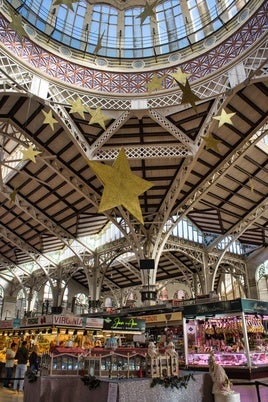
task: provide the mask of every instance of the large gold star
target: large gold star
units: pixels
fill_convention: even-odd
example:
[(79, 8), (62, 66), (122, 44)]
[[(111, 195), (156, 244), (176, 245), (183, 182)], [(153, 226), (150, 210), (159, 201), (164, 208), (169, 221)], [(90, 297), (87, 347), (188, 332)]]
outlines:
[(206, 136), (202, 136), (201, 138), (203, 138), (205, 142), (205, 149), (210, 149), (218, 151), (218, 144), (222, 142), (221, 141), (217, 139), (210, 133)]
[(195, 102), (200, 100), (200, 98), (192, 92), (188, 81), (186, 78), (186, 84), (184, 85), (182, 85), (179, 81), (178, 84), (183, 93), (181, 104), (191, 104), (191, 105), (196, 112), (196, 107)]
[(252, 178), (249, 179), (250, 191), (253, 193), (255, 189), (254, 182)]
[(73, 3), (77, 3), (79, 1), (77, 0), (76, 1), (70, 0), (54, 0), (53, 3), (54, 6), (59, 5), (65, 5), (73, 11), (74, 11), (73, 7)]
[(109, 120), (102, 112), (99, 106), (97, 109), (93, 110), (89, 108), (87, 108), (87, 109), (91, 116), (91, 120), (90, 118), (89, 123), (91, 125), (95, 123), (99, 124), (103, 129), (104, 130), (106, 130), (105, 121), (105, 120)]
[(159, 77), (155, 74), (154, 73), (151, 80), (148, 84), (148, 93), (151, 94), (152, 92), (153, 91), (158, 89), (161, 90), (162, 88), (162, 83), (165, 77), (166, 76)]
[(71, 105), (70, 113), (78, 113), (84, 120), (84, 113), (86, 110), (85, 106), (82, 103), (81, 99), (78, 96), (75, 100), (70, 103)]
[(98, 212), (103, 212), (118, 206), (122, 206), (128, 210), (140, 223), (144, 223), (140, 206), (138, 196), (151, 188), (153, 184), (133, 174), (130, 169), (124, 149), (122, 148), (112, 166), (110, 166), (94, 161), (88, 161), (88, 164), (95, 173), (104, 186), (104, 189)]
[(10, 202), (13, 203), (16, 201), (17, 191), (18, 190), (14, 188), (13, 192), (11, 194), (10, 192), (9, 199), (10, 197)]
[(148, 16), (155, 20), (156, 18), (156, 12), (154, 9), (156, 6), (158, 2), (158, 0), (157, 0), (151, 4), (147, 3), (149, 2), (147, 0), (145, 6), (143, 10), (136, 18), (140, 18), (141, 20), (140, 25), (142, 25)]
[(99, 54), (98, 53), (101, 49), (103, 47), (102, 42), (105, 31), (103, 31), (101, 35), (98, 39), (96, 46), (93, 53), (95, 55)]
[(185, 85), (188, 78), (189, 76), (190, 78), (191, 74), (182, 72), (181, 68), (177, 68), (179, 69), (174, 73), (168, 74), (174, 78), (175, 82), (180, 83), (180, 84)]
[(9, 28), (10, 28), (15, 31), (21, 43), (23, 35), (24, 36), (28, 36), (27, 33), (24, 28), (23, 23), (22, 16), (13, 12), (11, 14), (12, 21), (9, 24)]
[(26, 160), (30, 160), (35, 163), (36, 163), (35, 157), (42, 152), (38, 151), (35, 151), (31, 145), (28, 149), (24, 150), (21, 151), (23, 155), (22, 161)]
[(43, 122), (43, 124), (49, 124), (52, 130), (54, 130), (54, 124), (57, 123), (57, 120), (53, 118), (52, 113), (52, 112), (50, 109), (49, 112), (44, 111), (43, 109), (42, 112), (44, 114), (45, 118)]
[(226, 123), (233, 125), (231, 118), (237, 113), (226, 113), (224, 109), (222, 109), (221, 114), (217, 116), (213, 117), (214, 119), (219, 120), (219, 127), (220, 127)]

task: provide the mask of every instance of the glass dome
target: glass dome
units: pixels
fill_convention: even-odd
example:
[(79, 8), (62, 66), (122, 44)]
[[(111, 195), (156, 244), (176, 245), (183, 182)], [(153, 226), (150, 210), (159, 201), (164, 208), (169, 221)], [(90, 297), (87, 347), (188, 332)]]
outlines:
[(155, 57), (179, 51), (196, 43), (208, 37), (226, 26), (250, 0), (157, 0), (153, 2), (142, 0), (108, 0), (104, 2), (91, 0), (86, 1), (50, 0), (10, 0), (8, 1), (28, 22), (31, 27), (45, 34), (48, 42), (52, 40), (64, 46), (86, 54), (95, 55), (106, 58), (131, 59)]

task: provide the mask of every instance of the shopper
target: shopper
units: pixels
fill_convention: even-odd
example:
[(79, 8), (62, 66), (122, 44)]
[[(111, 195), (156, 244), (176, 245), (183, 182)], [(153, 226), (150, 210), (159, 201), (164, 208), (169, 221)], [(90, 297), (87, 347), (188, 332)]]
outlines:
[(27, 368), (27, 364), (29, 356), (29, 354), (28, 350), (26, 346), (28, 342), (24, 340), (21, 345), (18, 349), (15, 356), (15, 359), (17, 359), (17, 364), (15, 374), (14, 386), (14, 390), (17, 391), (21, 392), (23, 391), (24, 383), (24, 378)]
[(6, 351), (6, 362), (5, 366), (6, 370), (6, 378), (3, 385), (5, 388), (9, 388), (11, 385), (10, 381), (12, 377), (14, 364), (15, 357), (16, 351), (16, 347), (17, 347), (16, 343), (12, 342), (10, 348), (9, 347)]
[(38, 349), (37, 345), (34, 345), (31, 353), (29, 357), (30, 370), (35, 372), (39, 370), (39, 360)]

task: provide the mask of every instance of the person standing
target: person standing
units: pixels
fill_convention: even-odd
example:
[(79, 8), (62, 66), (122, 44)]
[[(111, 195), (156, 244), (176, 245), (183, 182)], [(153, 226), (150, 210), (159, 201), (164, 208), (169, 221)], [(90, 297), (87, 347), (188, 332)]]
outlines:
[(30, 370), (32, 371), (36, 371), (36, 373), (39, 369), (39, 360), (38, 349), (37, 345), (34, 345), (31, 353), (29, 357)]
[(14, 387), (14, 391), (17, 391), (18, 386), (19, 387), (18, 391), (21, 392), (23, 391), (24, 383), (24, 378), (27, 368), (27, 364), (29, 356), (29, 354), (28, 350), (26, 346), (28, 342), (24, 340), (21, 345), (18, 349), (15, 356), (15, 359), (17, 359), (17, 364), (15, 374)]
[(16, 343), (12, 342), (10, 348), (9, 347), (6, 351), (6, 362), (5, 366), (6, 370), (6, 378), (3, 385), (5, 388), (9, 388), (10, 386), (10, 381), (12, 377), (14, 364), (15, 357), (16, 351)]

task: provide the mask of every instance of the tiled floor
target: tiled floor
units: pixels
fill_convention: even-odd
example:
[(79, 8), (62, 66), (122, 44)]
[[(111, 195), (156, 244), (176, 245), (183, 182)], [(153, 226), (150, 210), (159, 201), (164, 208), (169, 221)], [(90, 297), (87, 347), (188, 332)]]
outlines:
[(0, 386), (0, 401), (3, 402), (17, 402), (15, 401), (22, 402), (23, 400), (23, 392), (16, 392), (12, 390), (14, 389), (7, 389)]

